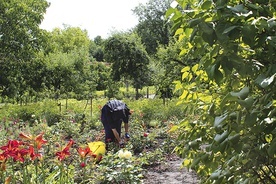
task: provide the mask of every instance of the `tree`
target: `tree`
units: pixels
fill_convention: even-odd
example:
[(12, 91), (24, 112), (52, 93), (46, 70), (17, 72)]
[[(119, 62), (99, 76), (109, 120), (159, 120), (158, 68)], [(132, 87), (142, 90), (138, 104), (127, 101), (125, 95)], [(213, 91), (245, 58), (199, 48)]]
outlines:
[(90, 41), (89, 49), (90, 57), (92, 57), (96, 59), (96, 61), (103, 61), (104, 59), (103, 44), (104, 40), (100, 37), (102, 36), (98, 36), (94, 38), (95, 39)]
[[(30, 93), (32, 91), (37, 91), (42, 89), (43, 78), (39, 75), (43, 70), (43, 59), (38, 59), (39, 51), (43, 49), (46, 44), (47, 38), (46, 31), (40, 29), (39, 27), (47, 8), (49, 5), (46, 0), (37, 1), (33, 0), (26, 0), (22, 1), (16, 0), (11, 0), (7, 1), (0, 1), (0, 74), (0, 87), (1, 95), (20, 98), (26, 93)], [(33, 80), (35, 75), (37, 78)]]
[(135, 29), (135, 30), (141, 38), (142, 42), (145, 46), (148, 53), (148, 54), (152, 55), (156, 53), (159, 44), (164, 45), (168, 45), (171, 36), (170, 28), (171, 26), (165, 16), (166, 11), (169, 7), (172, 0), (151, 0), (145, 5), (141, 4), (134, 9), (133, 12), (138, 16), (139, 20), (139, 22)]
[(179, 103), (187, 103), (187, 116), (181, 124), (173, 128), (181, 131), (179, 138), (182, 144), (176, 148), (177, 152), (185, 158), (184, 165), (196, 170), (204, 182), (209, 183), (276, 183), (275, 167), (276, 163), (275, 157), (276, 151), (275, 147), (276, 143), (275, 104), (276, 93), (275, 82), (276, 69), (275, 65), (276, 41), (275, 1), (254, 0), (250, 1), (230, 0), (213, 1), (209, 0), (202, 1), (194, 0), (190, 1), (184, 0), (178, 0), (178, 7), (170, 8), (167, 12), (174, 24), (176, 38), (185, 41), (180, 52), (187, 60), (193, 58), (200, 61), (192, 67), (187, 66), (182, 69), (182, 80), (176, 83), (176, 89), (182, 92)]
[(134, 34), (130, 35), (126, 34), (115, 34), (106, 40), (105, 45), (105, 52), (106, 60), (112, 62), (112, 75), (114, 80), (118, 81), (122, 79), (131, 80), (133, 85), (136, 90), (136, 98), (138, 98), (138, 90), (142, 88), (146, 83), (149, 77), (148, 70), (149, 58), (143, 46), (140, 41), (138, 36)]
[(0, 62), (19, 61), (19, 60), (24, 61), (31, 60), (36, 52), (41, 49), (44, 39), (44, 34), (45, 32), (40, 29), (39, 26), (42, 21), (47, 8), (49, 5), (46, 0), (37, 1), (35, 0), (26, 0), (22, 1), (18, 0), (11, 0), (7, 1), (1, 1), (0, 4)]
[(47, 57), (48, 61), (47, 66), (47, 73), (48, 71), (47, 80), (48, 80), (47, 87), (52, 90), (52, 86), (56, 94), (60, 93), (62, 94), (64, 93), (68, 95), (70, 92), (74, 92), (80, 95), (85, 92), (82, 89), (83, 85), (86, 81), (86, 74), (85, 72), (90, 70), (85, 70), (86, 65), (89, 61), (89, 43), (90, 41), (88, 36), (87, 31), (81, 29), (77, 27), (71, 27), (67, 26), (63, 29), (55, 28), (50, 34), (50, 43), (48, 49), (48, 53)]
[(90, 39), (89, 39), (87, 31), (82, 29), (78, 27), (73, 27), (66, 25), (65, 24), (64, 29), (56, 28), (50, 33), (50, 45), (51, 51), (49, 52), (56, 52), (69, 53), (72, 51), (78, 50), (82, 48), (85, 52), (88, 52), (89, 50)]
[(196, 62), (193, 58), (188, 59), (182, 55), (179, 55), (180, 49), (185, 41), (186, 40), (180, 41), (178, 42), (172, 39), (171, 40), (168, 46), (163, 45), (160, 45), (157, 50), (156, 57), (154, 58), (156, 58), (151, 66), (152, 67), (154, 72), (152, 72), (154, 76), (152, 76), (155, 85), (156, 85), (158, 93), (160, 93), (161, 96), (165, 98), (171, 97), (173, 94), (170, 92), (174, 85), (173, 82), (177, 80), (181, 80), (181, 69), (186, 66), (192, 66), (197, 63)]

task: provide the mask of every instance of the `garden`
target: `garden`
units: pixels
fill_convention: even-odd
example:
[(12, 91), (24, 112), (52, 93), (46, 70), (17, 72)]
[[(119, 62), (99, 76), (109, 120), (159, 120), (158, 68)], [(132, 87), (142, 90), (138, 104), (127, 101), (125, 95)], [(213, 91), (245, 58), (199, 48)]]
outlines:
[[(91, 39), (85, 29), (64, 25), (64, 28), (55, 28), (51, 31), (43, 30), (39, 26), (47, 9), (51, 4), (46, 0), (0, 1), (0, 179), (2, 183), (25, 183), (70, 183), (172, 183), (169, 176), (179, 178), (175, 166), (186, 168), (190, 171), (182, 170), (180, 179), (189, 173), (194, 178), (191, 182), (249, 184), (253, 183), (276, 184), (276, 48), (276, 0), (178, 0), (174, 1), (150, 0), (144, 5), (140, 5), (132, 11), (138, 16), (139, 22), (135, 28), (126, 32), (114, 32), (107, 39), (99, 36)], [(130, 126), (131, 138), (122, 149), (108, 142), (109, 151), (104, 150), (104, 133), (100, 118), (100, 108), (111, 98), (122, 99), (132, 111)], [(177, 176), (166, 171), (176, 171)], [(160, 177), (158, 181), (152, 177)]]
[(1, 182), (4, 183), (73, 183), (141, 183), (147, 179), (147, 171), (158, 166), (164, 165), (171, 158), (175, 158), (174, 147), (177, 145), (176, 132), (170, 132), (171, 127), (179, 123), (183, 114), (180, 107), (175, 106), (175, 100), (169, 100), (164, 105), (162, 99), (144, 99), (136, 100), (124, 99), (130, 108), (132, 112), (130, 123), (130, 130), (131, 138), (123, 149), (112, 143), (108, 143), (109, 150), (105, 151), (101, 145), (104, 141), (104, 136), (103, 127), (99, 119), (101, 108), (107, 100), (106, 98), (99, 98), (93, 99), (92, 104), (87, 105), (91, 108), (87, 108), (86, 101), (78, 101), (73, 99), (66, 101), (46, 100), (42, 102), (30, 103), (27, 105), (18, 105), (6, 104), (1, 106), (1, 148)]

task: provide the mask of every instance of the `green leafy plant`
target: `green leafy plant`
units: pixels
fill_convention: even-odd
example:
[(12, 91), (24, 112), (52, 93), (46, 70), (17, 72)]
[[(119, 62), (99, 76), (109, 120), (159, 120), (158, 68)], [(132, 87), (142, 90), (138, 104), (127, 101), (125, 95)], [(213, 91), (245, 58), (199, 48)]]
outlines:
[(101, 162), (98, 169), (103, 174), (99, 177), (101, 183), (141, 183), (141, 181), (143, 177), (142, 172), (143, 170), (141, 166), (135, 157), (133, 157), (131, 152), (127, 150), (120, 150), (114, 154), (108, 153), (110, 154), (105, 155), (105, 156)]
[(184, 165), (197, 171), (203, 182), (210, 183), (276, 183), (275, 166), (275, 144), (276, 140), (275, 121), (275, 50), (275, 33), (275, 1), (240, 1), (236, 0), (220, 1), (177, 0), (178, 4), (177, 8), (170, 8), (167, 12), (167, 16), (174, 22), (175, 36), (184, 43), (179, 54), (188, 60), (197, 60), (197, 65), (183, 67), (181, 81), (175, 82), (175, 90), (183, 92), (178, 103), (187, 104), (185, 109), (186, 115), (183, 121), (173, 129), (181, 131), (179, 138), (180, 143), (176, 150), (184, 159)]

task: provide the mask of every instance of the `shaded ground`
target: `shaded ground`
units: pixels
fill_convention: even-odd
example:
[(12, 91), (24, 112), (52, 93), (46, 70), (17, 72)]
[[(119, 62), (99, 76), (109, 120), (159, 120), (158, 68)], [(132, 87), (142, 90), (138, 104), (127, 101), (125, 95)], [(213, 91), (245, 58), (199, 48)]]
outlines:
[(167, 162), (165, 162), (159, 165), (152, 167), (148, 168), (148, 173), (147, 171), (146, 177), (143, 182), (145, 184), (198, 184), (199, 182), (196, 175), (193, 171), (189, 171), (185, 168), (181, 168), (182, 159), (181, 159), (176, 156), (172, 156), (168, 158), (167, 157)]

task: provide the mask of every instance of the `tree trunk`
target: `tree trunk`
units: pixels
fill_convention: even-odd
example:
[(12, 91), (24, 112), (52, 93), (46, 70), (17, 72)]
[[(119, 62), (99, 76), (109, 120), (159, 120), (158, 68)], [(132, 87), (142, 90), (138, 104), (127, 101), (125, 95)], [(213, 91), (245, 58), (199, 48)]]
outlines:
[(136, 98), (134, 99), (138, 100), (139, 98), (139, 89), (137, 88), (135, 88), (136, 94)]

